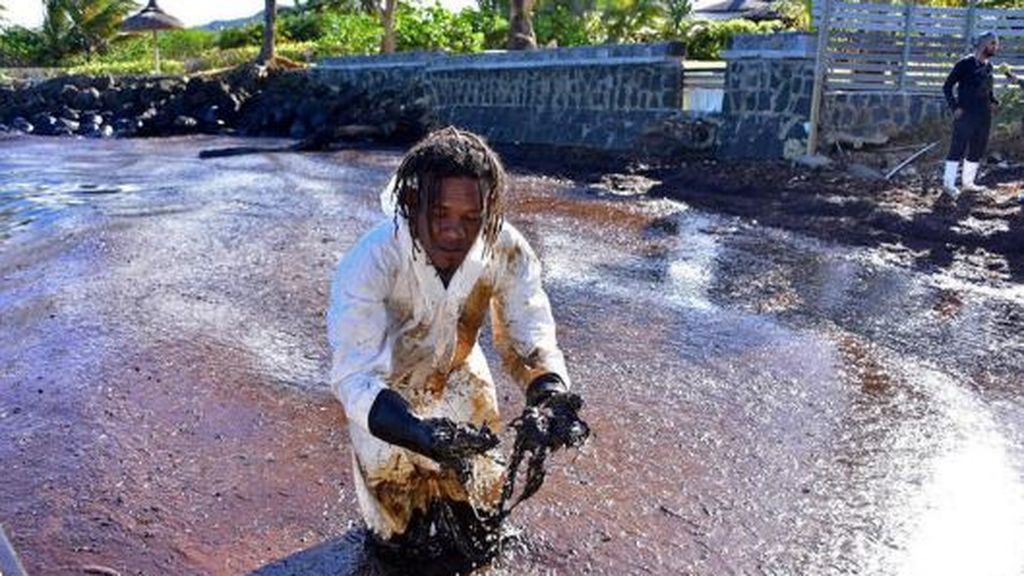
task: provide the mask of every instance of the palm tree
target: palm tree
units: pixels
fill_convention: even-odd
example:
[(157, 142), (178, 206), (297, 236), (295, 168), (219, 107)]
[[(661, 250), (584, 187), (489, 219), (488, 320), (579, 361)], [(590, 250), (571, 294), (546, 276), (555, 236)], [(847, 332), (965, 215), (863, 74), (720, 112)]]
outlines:
[(139, 7), (134, 0), (44, 0), (45, 14), (42, 32), (53, 57), (58, 58), (70, 52), (85, 51), (90, 58), (97, 51), (105, 50), (110, 40), (117, 32), (124, 17)]
[(55, 62), (68, 53), (72, 51), (71, 25), (65, 5), (67, 0), (44, 0), (45, 16), (41, 29), (41, 33), (45, 47), (48, 59)]
[(377, 10), (382, 22), (384, 32), (381, 45), (381, 52), (387, 54), (394, 53), (396, 49), (395, 27), (397, 8), (397, 0), (383, 0), (383, 6), (379, 5)]
[(511, 50), (520, 50), (536, 48), (536, 38), (532, 24), (532, 18), (533, 0), (511, 0), (510, 5), (510, 11), (508, 47)]
[(258, 57), (258, 61), (264, 63), (271, 61), (275, 55), (276, 8), (276, 0), (265, 0), (264, 21), (263, 42), (261, 50)]

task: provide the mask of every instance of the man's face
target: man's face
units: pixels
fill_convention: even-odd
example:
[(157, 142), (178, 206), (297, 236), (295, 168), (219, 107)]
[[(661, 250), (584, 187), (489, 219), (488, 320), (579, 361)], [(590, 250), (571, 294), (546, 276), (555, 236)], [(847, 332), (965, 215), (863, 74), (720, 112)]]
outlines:
[(982, 47), (982, 51), (985, 56), (989, 58), (995, 56), (998, 50), (998, 39), (993, 38), (988, 40), (984, 43)]
[(425, 208), (418, 209), (417, 219), (417, 234), (421, 245), (433, 265), (439, 269), (451, 272), (458, 268), (473, 245), (482, 227), (483, 215), (483, 208), (477, 179), (465, 177), (442, 178), (439, 198), (432, 204), (432, 214), (428, 215)]

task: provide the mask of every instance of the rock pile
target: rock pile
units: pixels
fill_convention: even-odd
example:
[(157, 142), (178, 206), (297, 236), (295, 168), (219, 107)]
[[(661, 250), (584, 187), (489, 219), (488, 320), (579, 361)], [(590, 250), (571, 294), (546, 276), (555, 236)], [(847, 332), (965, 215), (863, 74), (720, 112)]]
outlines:
[(0, 88), (0, 131), (17, 131), (49, 136), (124, 137), (142, 137), (202, 133), (224, 133), (248, 136), (282, 136), (302, 139), (324, 134), (324, 138), (346, 133), (383, 141), (412, 141), (423, 135), (433, 122), (428, 101), (419, 86), (407, 90), (372, 93), (351, 87), (328, 86), (314, 80), (303, 70), (271, 70), (255, 65), (246, 65), (225, 73), (202, 77), (161, 77), (64, 76), (35, 83)]

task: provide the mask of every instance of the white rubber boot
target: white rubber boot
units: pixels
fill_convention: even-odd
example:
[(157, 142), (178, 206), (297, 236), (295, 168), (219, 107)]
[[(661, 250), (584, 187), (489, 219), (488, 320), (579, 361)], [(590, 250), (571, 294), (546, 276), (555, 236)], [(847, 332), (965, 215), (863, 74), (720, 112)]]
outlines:
[(956, 186), (956, 179), (959, 166), (959, 162), (947, 160), (944, 165), (943, 188), (944, 192), (950, 196), (954, 201), (960, 196), (960, 191)]
[(963, 164), (962, 177), (962, 190), (973, 192), (985, 192), (988, 190), (985, 187), (977, 185), (975, 181), (979, 168), (979, 163), (967, 161), (965, 160)]

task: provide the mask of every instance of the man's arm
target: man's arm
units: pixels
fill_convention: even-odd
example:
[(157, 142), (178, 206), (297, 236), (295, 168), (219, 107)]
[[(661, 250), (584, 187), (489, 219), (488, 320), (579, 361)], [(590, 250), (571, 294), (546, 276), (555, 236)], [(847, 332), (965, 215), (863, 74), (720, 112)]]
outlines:
[(569, 391), (569, 382), (563, 354), (557, 345), (554, 322), (548, 298), (541, 285), (541, 265), (526, 240), (510, 225), (506, 231), (512, 241), (503, 257), (507, 260), (493, 304), (494, 340), (510, 372), (525, 390), (527, 406), (520, 420), (521, 425), (531, 421), (540, 437), (533, 439), (549, 450), (581, 446), (590, 434), (589, 426), (578, 416), (584, 402), (579, 395)]
[(964, 71), (966, 60), (959, 60), (950, 72), (943, 85), (943, 92), (950, 110), (953, 111), (958, 110), (959, 104), (956, 99), (953, 88), (957, 84), (961, 81)]
[(351, 423), (369, 431), (368, 416), (371, 408), (379, 393), (386, 388), (385, 380), (391, 369), (391, 351), (386, 338), (387, 316), (384, 301), (391, 282), (382, 237), (386, 230), (377, 229), (363, 237), (343, 258), (336, 269), (332, 282), (330, 305), (327, 316), (328, 338), (332, 350), (331, 387), (345, 408), (346, 414)]
[(566, 391), (570, 383), (563, 354), (557, 344), (555, 324), (548, 299), (541, 282), (541, 265), (530, 246), (518, 231), (507, 224), (503, 235), (507, 236), (502, 248), (505, 267), (500, 272), (492, 307), (494, 339), (507, 370), (531, 397), (545, 396), (551, 390)]

